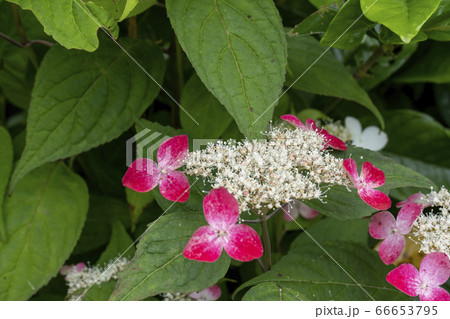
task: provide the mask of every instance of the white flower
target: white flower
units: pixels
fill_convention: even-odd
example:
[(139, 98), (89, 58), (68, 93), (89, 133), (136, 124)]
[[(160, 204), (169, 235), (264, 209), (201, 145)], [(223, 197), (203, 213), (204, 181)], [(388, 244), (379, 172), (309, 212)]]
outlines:
[(384, 148), (388, 141), (388, 137), (386, 133), (382, 131), (376, 126), (372, 126), (366, 127), (363, 131), (360, 121), (353, 117), (349, 116), (345, 118), (345, 125), (351, 135), (352, 139), (352, 144), (358, 147), (365, 148), (374, 151), (378, 151)]

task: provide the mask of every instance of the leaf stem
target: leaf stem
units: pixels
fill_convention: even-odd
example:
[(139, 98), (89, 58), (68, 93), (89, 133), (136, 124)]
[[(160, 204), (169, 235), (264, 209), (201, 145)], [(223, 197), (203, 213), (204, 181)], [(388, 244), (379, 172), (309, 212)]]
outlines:
[(35, 53), (26, 36), (25, 30), (21, 21), (20, 14), (18, 8), (18, 6), (14, 4), (11, 4), (14, 19), (19, 35), (21, 39), (21, 44), (23, 48), (27, 51), (29, 58), (31, 62), (37, 70), (39, 67), (39, 62), (38, 58)]
[(262, 235), (264, 248), (265, 262), (265, 268), (268, 270), (272, 269), (271, 268), (271, 247), (270, 238), (267, 221), (267, 217), (265, 214), (261, 219), (261, 221)]

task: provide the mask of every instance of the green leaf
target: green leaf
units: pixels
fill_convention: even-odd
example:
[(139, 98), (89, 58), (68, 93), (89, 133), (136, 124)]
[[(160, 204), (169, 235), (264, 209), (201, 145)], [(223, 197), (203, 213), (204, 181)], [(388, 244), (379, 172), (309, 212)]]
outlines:
[(400, 52), (399, 52), (394, 56), (384, 56), (379, 59), (377, 64), (370, 68), (370, 72), (367, 76), (360, 79), (359, 83), (364, 89), (369, 90), (373, 88), (388, 78), (402, 67), (417, 50), (418, 44), (412, 43), (407, 45), (403, 45)]
[(293, 28), (290, 32), (291, 35), (297, 36), (308, 35), (312, 34), (325, 33), (329, 25), (333, 19), (336, 15), (336, 11), (330, 9), (325, 10), (320, 10), (315, 12), (309, 16), (300, 23)]
[(109, 14), (104, 10), (91, 2), (84, 2), (80, 0), (69, 0), (47, 1), (43, 5), (43, 1), (29, 0), (7, 0), (10, 2), (16, 3), (24, 9), (31, 10), (43, 26), (46, 33), (50, 35), (63, 46), (69, 49), (74, 48), (89, 51), (93, 51), (98, 47), (99, 43), (97, 36), (97, 31), (101, 25), (111, 31), (113, 35), (118, 36), (118, 29), (117, 25)]
[(115, 288), (117, 281), (115, 280), (111, 280), (107, 282), (102, 282), (100, 285), (96, 284), (89, 288), (89, 290), (85, 293), (83, 297), (83, 301), (108, 301)]
[[(396, 34), (389, 29), (381, 25), (381, 29), (379, 35), (379, 39), (382, 43), (389, 44), (405, 44), (403, 40)], [(428, 39), (428, 38), (427, 34), (421, 31), (419, 31), (419, 33), (409, 41), (410, 44), (424, 41)]]
[(123, 201), (110, 197), (105, 196), (91, 195), (89, 201), (89, 210), (86, 222), (79, 240), (74, 250), (73, 254), (82, 254), (99, 248), (109, 243), (112, 234), (112, 228), (111, 224), (114, 220), (118, 220), (128, 228), (130, 224), (130, 221), (127, 204)]
[(384, 150), (390, 152), (444, 167), (450, 168), (450, 138), (446, 130), (442, 125), (427, 114), (411, 110), (398, 110), (394, 111), (390, 111), (386, 113), (387, 124), (385, 130), (389, 138), (389, 142)]
[(442, 83), (450, 83), (450, 56), (448, 53), (450, 49), (450, 42), (435, 42), (421, 50), (419, 55), (415, 56), (414, 64), (412, 64), (397, 76), (393, 79), (397, 82), (409, 83), (422, 82), (429, 82), (441, 84)]
[(0, 275), (2, 282), (0, 289), (0, 300), (26, 300), (58, 273), (59, 270), (71, 253), (81, 233), (88, 209), (88, 190), (83, 180), (77, 175), (72, 172), (62, 163), (44, 165), (27, 175), (17, 186), (13, 194), (7, 198), (4, 205), (6, 230), (8, 235), (8, 240), (0, 245)]
[(126, 197), (129, 205), (130, 215), (131, 217), (132, 227), (136, 226), (139, 219), (145, 208), (152, 203), (154, 199), (151, 192), (143, 193), (137, 192), (129, 188), (125, 188)]
[(241, 132), (249, 138), (262, 138), (261, 132), (266, 130), (273, 113), (273, 107), (281, 91), (284, 80), (286, 61), (286, 43), (280, 17), (272, 0), (199, 0), (195, 1), (175, 0), (167, 0), (166, 5), (170, 20), (180, 42), (201, 80), (212, 93), (226, 108), (236, 121)]
[(319, 9), (324, 6), (337, 5), (337, 3), (340, 1), (336, 0), (309, 0), (309, 2), (315, 6), (315, 7)]
[(274, 282), (265, 282), (252, 287), (243, 297), (242, 301), (260, 301), (264, 300), (283, 301), (295, 301), (308, 300), (302, 296), (295, 290), (288, 288), (283, 287)]
[(323, 244), (328, 241), (351, 241), (363, 244), (367, 244), (368, 236), (368, 229), (369, 219), (365, 219), (349, 220), (343, 221), (330, 218), (326, 218), (313, 225), (304, 232), (301, 233), (292, 243), (290, 247), (291, 250), (303, 247), (304, 246), (313, 246), (319, 244)]
[[(191, 138), (204, 139), (212, 139), (219, 138), (233, 121), (233, 119), (228, 113), (221, 103), (209, 92), (195, 73), (186, 84), (182, 92), (180, 104), (187, 110), (188, 114), (185, 112), (180, 112), (180, 120), (183, 128)], [(194, 118), (198, 123), (194, 122)]]
[[(385, 175), (385, 184), (377, 189), (388, 194), (391, 189), (406, 187), (429, 188), (435, 185), (429, 180), (420, 174), (411, 169), (397, 163), (395, 161), (376, 152), (352, 146), (348, 146), (347, 151), (336, 153), (336, 157), (345, 158), (351, 157), (356, 161), (358, 168), (358, 172), (360, 173), (363, 162), (369, 161), (376, 167), (382, 170)], [(355, 189), (349, 190), (342, 186), (331, 186), (326, 193), (326, 197), (323, 202), (319, 200), (304, 201), (305, 204), (325, 215), (341, 220), (361, 218), (369, 215), (377, 210), (371, 207), (361, 200)]]
[(428, 38), (439, 41), (450, 41), (450, 0), (442, 0), (438, 8), (425, 24), (423, 26), (421, 30), (427, 34)]
[[(139, 117), (154, 99), (160, 88), (113, 42), (105, 38), (99, 50), (92, 54), (81, 51), (69, 51), (59, 47), (53, 47), (46, 55), (37, 74), (27, 121), (27, 138), (25, 150), (13, 174), (12, 186), (29, 171), (45, 163), (75, 155), (112, 140), (116, 138), (131, 126)], [(144, 69), (151, 73), (156, 81), (161, 82), (163, 77), (165, 64), (159, 48), (149, 42), (140, 40), (131, 40), (123, 43), (126, 50), (140, 62)]]
[(112, 232), (110, 241), (106, 249), (102, 254), (97, 262), (100, 267), (103, 267), (111, 261), (117, 259), (118, 257), (131, 259), (134, 255), (135, 251), (135, 248), (133, 244), (133, 241), (128, 234), (122, 223), (116, 219), (111, 221), (112, 227)]
[(341, 49), (350, 49), (360, 45), (367, 31), (375, 26), (376, 23), (369, 20), (363, 16), (360, 5), (359, 0), (350, 0), (345, 3), (331, 22), (324, 36), (321, 40), (320, 43), (327, 46), (330, 46)]
[(384, 126), (384, 122), (380, 113), (367, 94), (358, 84), (346, 67), (328, 52), (325, 53), (326, 48), (322, 47), (317, 40), (311, 37), (292, 37), (288, 36), (288, 58), (287, 85), (291, 85), (296, 89), (316, 94), (338, 97), (354, 101), (364, 106), (374, 114), (382, 126)]
[(361, 0), (361, 8), (367, 18), (373, 21), (384, 25), (398, 35), (399, 35), (403, 42), (408, 43), (416, 36), (422, 26), (439, 6), (440, 0), (406, 0), (402, 1), (382, 0)]
[[(302, 300), (386, 300), (406, 300), (410, 298), (385, 281), (386, 273), (394, 267), (384, 265), (377, 253), (358, 243), (334, 241), (325, 243), (320, 247), (316, 245), (308, 245), (292, 250), (267, 272), (246, 282), (237, 289), (235, 294), (247, 287), (258, 284), (271, 283), (282, 289), (287, 290), (290, 298), (295, 297)], [(267, 296), (267, 299), (260, 300), (280, 300), (280, 295), (259, 293), (261, 297)], [(255, 290), (250, 297), (255, 298)]]
[(5, 231), (3, 211), (3, 201), (5, 196), (5, 192), (8, 184), (10, 175), (12, 170), (13, 158), (13, 149), (11, 137), (6, 129), (0, 126), (0, 143), (1, 147), (0, 156), (0, 236), (2, 240), (6, 240), (6, 235)]
[(202, 290), (216, 283), (219, 279), (223, 278), (228, 269), (230, 262), (229, 256), (223, 253), (219, 260), (213, 263), (204, 263), (186, 259), (181, 252), (194, 232), (200, 227), (207, 224), (202, 213), (179, 213), (168, 216), (163, 216), (150, 225), (138, 244), (136, 255), (124, 271), (119, 274), (119, 280), (115, 291), (111, 298), (113, 300), (138, 300), (164, 292), (179, 292), (188, 293)]
[(108, 0), (91, 0), (96, 4), (104, 9), (117, 21), (121, 21), (130, 16), (136, 15), (141, 12), (147, 9), (157, 3), (157, 0), (114, 0), (116, 1)]

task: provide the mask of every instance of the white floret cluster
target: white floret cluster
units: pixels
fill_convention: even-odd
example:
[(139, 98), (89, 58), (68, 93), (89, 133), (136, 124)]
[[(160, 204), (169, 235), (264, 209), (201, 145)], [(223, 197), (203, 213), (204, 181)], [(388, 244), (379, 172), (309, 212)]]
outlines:
[(421, 248), (420, 250), (427, 254), (433, 252), (441, 252), (446, 253), (450, 258), (450, 216), (449, 212), (450, 208), (450, 194), (446, 188), (442, 187), (439, 192), (433, 191), (430, 194), (422, 196), (421, 200), (424, 202), (432, 203), (432, 207), (438, 207), (437, 211), (434, 210), (429, 213), (422, 213), (416, 221), (415, 221), (413, 230), (414, 236), (418, 238), (420, 242)]
[(100, 286), (102, 283), (110, 281), (111, 279), (118, 280), (117, 274), (125, 269), (125, 266), (128, 264), (129, 260), (125, 258), (121, 258), (117, 260), (112, 260), (103, 266), (87, 266), (79, 272), (74, 268), (66, 274), (65, 278), (68, 289), (69, 300), (81, 300), (80, 296), (83, 296), (79, 293), (84, 293), (84, 290), (89, 288), (95, 284)]
[(342, 165), (343, 160), (335, 157), (323, 149), (324, 141), (320, 135), (313, 131), (308, 131), (299, 129), (291, 130), (284, 128), (275, 128), (266, 133), (268, 139), (237, 142), (233, 140), (210, 143), (206, 149), (192, 152), (185, 162), (185, 174), (201, 176), (209, 181), (213, 188), (224, 187), (235, 196), (240, 205), (241, 212), (251, 210), (257, 213), (262, 213), (273, 208), (278, 208), (294, 199), (301, 200), (319, 199), (324, 197), (324, 184), (335, 184), (348, 186), (349, 182), (344, 172)]

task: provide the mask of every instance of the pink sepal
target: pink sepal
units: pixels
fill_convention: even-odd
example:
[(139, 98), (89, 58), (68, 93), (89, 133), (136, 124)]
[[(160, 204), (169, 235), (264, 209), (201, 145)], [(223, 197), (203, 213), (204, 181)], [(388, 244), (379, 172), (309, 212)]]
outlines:
[(138, 192), (147, 192), (151, 190), (157, 186), (160, 180), (160, 170), (157, 164), (153, 161), (149, 159), (141, 158), (135, 160), (129, 167), (122, 180), (122, 184), (126, 187)]
[(194, 233), (184, 249), (183, 254), (186, 258), (204, 262), (214, 262), (219, 258), (222, 251), (222, 241), (217, 235), (217, 231), (213, 229), (209, 226), (202, 226)]
[(239, 225), (234, 225), (229, 229), (227, 233), (228, 233), (224, 243), (224, 248), (227, 253), (233, 258), (237, 260), (246, 262), (261, 257), (263, 253), (263, 247), (260, 239), (256, 231), (248, 225), (238, 224)]
[(190, 189), (189, 180), (183, 172), (177, 171), (172, 171), (163, 177), (160, 183), (160, 191), (162, 196), (167, 199), (172, 201), (179, 202), (185, 202), (189, 199)]
[(188, 137), (185, 135), (181, 135), (170, 138), (162, 143), (159, 148), (157, 154), (157, 160), (160, 167), (168, 171), (172, 171), (177, 169), (183, 166), (183, 162), (188, 155), (189, 151)]

